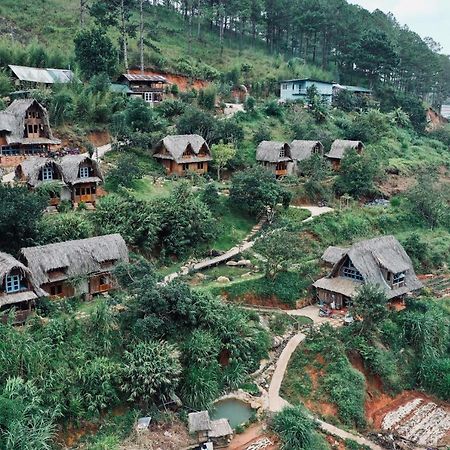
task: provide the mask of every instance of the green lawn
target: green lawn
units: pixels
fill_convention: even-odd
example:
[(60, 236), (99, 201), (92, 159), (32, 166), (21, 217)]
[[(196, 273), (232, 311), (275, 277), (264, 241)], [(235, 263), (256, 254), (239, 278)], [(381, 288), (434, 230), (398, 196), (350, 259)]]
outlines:
[(139, 200), (151, 200), (156, 198), (167, 197), (170, 195), (174, 188), (175, 182), (166, 180), (162, 183), (156, 183), (155, 185), (153, 178), (146, 175), (143, 179), (137, 180), (133, 183), (133, 193), (135, 197)]
[(222, 205), (221, 206), (217, 218), (219, 225), (219, 230), (216, 239), (210, 244), (210, 248), (220, 251), (226, 251), (241, 242), (250, 232), (252, 228), (256, 223), (256, 220), (231, 207), (228, 202), (228, 198), (221, 198)]

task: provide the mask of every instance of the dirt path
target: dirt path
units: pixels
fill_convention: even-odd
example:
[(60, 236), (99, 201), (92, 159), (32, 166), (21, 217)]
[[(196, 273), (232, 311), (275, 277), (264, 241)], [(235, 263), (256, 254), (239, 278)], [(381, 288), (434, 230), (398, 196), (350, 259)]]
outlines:
[(93, 155), (93, 159), (97, 161), (99, 161), (107, 152), (111, 151), (111, 145), (110, 143), (105, 145), (97, 147), (96, 146), (96, 150)]

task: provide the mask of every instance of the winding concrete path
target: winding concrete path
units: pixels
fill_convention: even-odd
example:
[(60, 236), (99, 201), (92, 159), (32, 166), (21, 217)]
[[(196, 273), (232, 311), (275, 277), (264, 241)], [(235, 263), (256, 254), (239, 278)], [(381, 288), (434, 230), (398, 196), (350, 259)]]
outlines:
[[(285, 407), (290, 405), (287, 401), (280, 396), (280, 388), (291, 357), (294, 352), (300, 343), (304, 341), (306, 335), (302, 333), (296, 333), (289, 341), (281, 353), (276, 365), (271, 381), (268, 392), (268, 407), (269, 411), (275, 413), (280, 411)], [(321, 429), (325, 432), (342, 439), (351, 439), (361, 445), (365, 445), (374, 450), (384, 450), (384, 448), (361, 436), (350, 433), (326, 422), (315, 418)], [(323, 323), (323, 319), (328, 322), (331, 319), (322, 318), (318, 316), (318, 309), (314, 307), (308, 307), (296, 310), (287, 312), (292, 315), (303, 315), (311, 318), (314, 322), (314, 324), (319, 325)]]

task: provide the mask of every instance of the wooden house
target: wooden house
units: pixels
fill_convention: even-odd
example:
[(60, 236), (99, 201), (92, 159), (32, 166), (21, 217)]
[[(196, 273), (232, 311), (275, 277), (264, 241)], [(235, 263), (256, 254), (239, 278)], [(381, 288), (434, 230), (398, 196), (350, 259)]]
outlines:
[(14, 323), (20, 323), (24, 322), (31, 312), (36, 299), (44, 294), (43, 291), (36, 286), (33, 280), (31, 272), (27, 267), (10, 255), (5, 253), (0, 252), (0, 320), (6, 321), (8, 310), (15, 308)]
[(0, 112), (0, 162), (5, 163), (5, 158), (10, 157), (27, 155), (46, 154), (50, 151), (59, 147), (62, 142), (53, 136), (50, 126), (47, 110), (39, 103), (33, 99), (20, 99), (14, 101), (5, 110)]
[(337, 170), (340, 168), (341, 161), (345, 154), (348, 149), (355, 149), (359, 154), (363, 153), (364, 145), (361, 141), (341, 140), (335, 140), (332, 144), (330, 152), (326, 156), (330, 161), (334, 169)]
[(126, 92), (127, 95), (134, 98), (140, 98), (151, 105), (161, 102), (164, 99), (165, 89), (168, 83), (167, 79), (159, 75), (135, 74), (128, 73), (120, 76), (118, 80), (119, 83), (125, 85), (128, 89)]
[(98, 186), (103, 182), (103, 176), (100, 170), (98, 163), (87, 155), (67, 155), (60, 159), (40, 157), (30, 157), (17, 166), (15, 172), (15, 180), (27, 185), (32, 190), (37, 188), (45, 183), (53, 183), (55, 189), (51, 193), (50, 206), (57, 206), (61, 200), (69, 200), (76, 206), (81, 202), (95, 205), (99, 193)]
[(190, 173), (204, 174), (208, 172), (208, 164), (212, 159), (210, 149), (206, 141), (200, 135), (173, 135), (164, 137), (155, 147), (153, 157), (160, 161), (168, 174), (184, 175)]
[(233, 431), (229, 423), (228, 419), (220, 419), (212, 421), (210, 419), (208, 411), (201, 411), (188, 414), (188, 423), (189, 433), (195, 435), (199, 444), (202, 444), (206, 442), (212, 442), (215, 448), (223, 448), (227, 447), (231, 440), (233, 433)]
[(288, 165), (293, 162), (291, 155), (291, 148), (288, 143), (273, 141), (263, 141), (257, 146), (256, 156), (256, 160), (262, 165), (278, 177), (280, 177), (288, 175)]
[(315, 154), (323, 155), (324, 151), (324, 146), (320, 141), (306, 140), (294, 140), (290, 145), (291, 157), (293, 162), (288, 165), (288, 169), (289, 173), (296, 173), (300, 174), (302, 171), (302, 162), (308, 159)]
[(99, 186), (103, 181), (103, 176), (97, 162), (93, 159), (86, 155), (65, 155), (60, 161), (60, 165), (62, 169), (63, 177), (65, 183), (70, 192), (72, 204), (77, 205), (81, 202), (95, 205), (97, 198), (99, 194), (98, 190)]
[(30, 190), (34, 190), (45, 184), (52, 184), (53, 188), (52, 192), (49, 192), (50, 195), (49, 206), (58, 206), (61, 200), (71, 200), (70, 192), (64, 180), (63, 171), (60, 161), (50, 158), (34, 156), (26, 159), (16, 167), (15, 174), (15, 180), (20, 183), (25, 184)]
[(82, 295), (89, 300), (93, 295), (107, 292), (115, 287), (115, 282), (111, 272), (117, 264), (123, 262), (129, 262), (128, 251), (124, 239), (118, 234), (107, 235), (40, 246), (24, 248), (20, 250), (21, 258), (33, 275), (34, 282), (50, 296), (55, 297), (68, 297), (76, 295)]
[(393, 236), (384, 236), (356, 243), (349, 248), (333, 247), (328, 248), (322, 257), (323, 261), (331, 267), (329, 275), (318, 280), (313, 285), (316, 290), (316, 295), (320, 303), (330, 304), (334, 303), (335, 308), (339, 309), (349, 306), (353, 297), (357, 294), (359, 288), (364, 284), (370, 284), (378, 286), (386, 295), (389, 300), (401, 299), (407, 295), (420, 290), (423, 286), (415, 274), (411, 260), (397, 239)]

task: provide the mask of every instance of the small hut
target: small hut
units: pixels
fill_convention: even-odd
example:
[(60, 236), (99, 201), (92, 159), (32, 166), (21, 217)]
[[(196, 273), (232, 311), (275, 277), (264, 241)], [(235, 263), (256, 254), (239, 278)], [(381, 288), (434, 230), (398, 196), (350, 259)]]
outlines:
[(154, 151), (153, 157), (159, 160), (166, 170), (167, 174), (185, 175), (191, 173), (204, 174), (208, 172), (208, 164), (212, 159), (210, 149), (204, 138), (198, 135), (195, 134), (191, 135), (171, 135), (166, 137), (156, 144)]
[(49, 295), (55, 297), (68, 297), (76, 295), (83, 295), (87, 298), (92, 298), (93, 295), (106, 292), (114, 288), (116, 284), (111, 272), (119, 262), (128, 262), (128, 250), (124, 240), (118, 233), (90, 238), (70, 241), (40, 246), (24, 248), (20, 250), (21, 257), (33, 274), (33, 278), (37, 284), (41, 288)]
[(228, 420), (224, 418), (212, 421), (210, 419), (208, 411), (199, 411), (201, 412), (190, 413), (188, 417), (189, 433), (197, 436), (198, 443), (202, 444), (209, 441), (214, 443), (214, 446), (220, 448), (225, 447), (230, 443), (233, 432)]
[(66, 155), (61, 160), (60, 164), (62, 168), (64, 180), (70, 190), (72, 203), (76, 205), (81, 202), (95, 205), (99, 193), (98, 188), (103, 181), (103, 176), (98, 163), (93, 159), (86, 155)]
[(208, 435), (211, 430), (211, 423), (208, 411), (201, 411), (188, 414), (188, 425), (190, 434), (195, 434), (199, 443), (203, 443), (208, 441)]
[(289, 173), (302, 173), (301, 162), (308, 159), (315, 154), (323, 155), (324, 151), (324, 146), (320, 141), (306, 140), (294, 140), (290, 145), (291, 152), (291, 156), (293, 161), (289, 166)]
[(269, 141), (263, 141), (257, 146), (256, 159), (257, 161), (273, 173), (278, 177), (286, 176), (288, 173), (288, 164), (293, 162), (291, 155), (291, 148), (289, 144), (285, 142)]
[(361, 141), (341, 140), (335, 140), (332, 145), (330, 152), (326, 156), (331, 162), (334, 169), (337, 170), (340, 168), (341, 161), (345, 154), (348, 149), (355, 149), (360, 155), (364, 149), (364, 145)]
[(337, 309), (349, 306), (352, 300), (362, 285), (367, 284), (377, 285), (385, 294), (389, 300), (403, 299), (407, 295), (420, 290), (423, 286), (415, 274), (412, 262), (402, 246), (394, 236), (382, 236), (373, 239), (361, 241), (354, 244), (349, 248), (329, 247), (322, 256), (322, 260), (331, 265), (332, 269), (329, 275), (320, 279), (313, 284), (319, 301), (328, 304), (334, 304)]
[(38, 102), (34, 99), (19, 99), (12, 102), (5, 110), (0, 112), (0, 151), (1, 163), (7, 165), (8, 159), (14, 160), (14, 158), (44, 153), (59, 147), (62, 142), (53, 136), (50, 124), (47, 110)]

